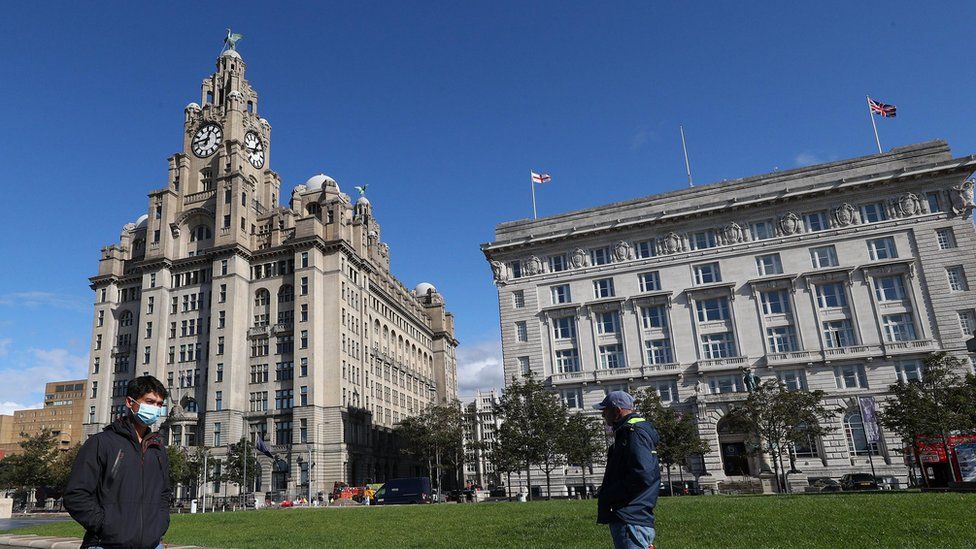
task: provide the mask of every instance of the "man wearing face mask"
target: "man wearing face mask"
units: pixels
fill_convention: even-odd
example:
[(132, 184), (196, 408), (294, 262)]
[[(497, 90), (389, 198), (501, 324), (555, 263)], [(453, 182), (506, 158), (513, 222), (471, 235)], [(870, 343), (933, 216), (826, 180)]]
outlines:
[(167, 454), (158, 436), (151, 428), (165, 413), (166, 388), (153, 376), (140, 376), (129, 382), (125, 402), (126, 412), (101, 432), (89, 438), (78, 452), (63, 499), (64, 505), (71, 515), (86, 531), (82, 548), (119, 548), (162, 548), (162, 537), (168, 528), (171, 492)]
[(611, 391), (595, 408), (601, 410), (603, 418), (613, 431), (614, 441), (610, 447), (603, 480), (598, 497), (598, 524), (609, 524), (615, 549), (651, 549), (655, 534), (654, 525), (654, 511), (660, 486), (660, 473), (656, 447), (659, 441), (659, 435), (652, 425), (633, 411), (634, 399), (625, 391)]

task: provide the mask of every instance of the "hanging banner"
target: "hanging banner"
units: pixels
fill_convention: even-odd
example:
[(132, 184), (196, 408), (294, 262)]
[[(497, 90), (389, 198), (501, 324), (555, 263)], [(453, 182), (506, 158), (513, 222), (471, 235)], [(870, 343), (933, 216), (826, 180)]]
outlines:
[(976, 442), (966, 442), (968, 443), (959, 444), (954, 447), (962, 483), (963, 482), (976, 482)]
[(875, 400), (873, 396), (860, 396), (859, 402), (865, 435), (869, 443), (878, 443), (880, 438), (880, 434), (877, 422), (877, 414), (875, 404)]

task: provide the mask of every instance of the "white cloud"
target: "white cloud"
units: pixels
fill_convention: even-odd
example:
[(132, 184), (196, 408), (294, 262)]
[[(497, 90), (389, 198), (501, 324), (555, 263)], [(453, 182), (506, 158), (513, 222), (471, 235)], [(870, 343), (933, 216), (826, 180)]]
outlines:
[(14, 402), (6, 401), (4, 402), (0, 402), (0, 414), (5, 415), (12, 415), (14, 411), (29, 409), (38, 409), (43, 407), (42, 403), (37, 403), (29, 405), (24, 405)]
[(9, 349), (12, 342), (12, 338), (0, 338), (0, 357), (5, 356), (9, 354)]
[(23, 352), (14, 352), (5, 360), (0, 370), (3, 382), (0, 386), (0, 409), (8, 405), (19, 406), (21, 410), (30, 406), (20, 406), (20, 402), (33, 402), (42, 401), (45, 383), (56, 381), (82, 379), (86, 377), (88, 361), (88, 355), (76, 355), (64, 348), (38, 349), (34, 348)]
[(0, 295), (0, 305), (37, 308), (35, 307), (44, 307), (73, 310), (85, 310), (88, 305), (84, 300), (78, 296), (40, 291), (27, 291), (25, 292), (17, 292)]
[(459, 394), (465, 396), (473, 394), (478, 390), (485, 390), (502, 387), (504, 378), (501, 343), (500, 341), (485, 341), (470, 345), (463, 345), (458, 348), (458, 384)]

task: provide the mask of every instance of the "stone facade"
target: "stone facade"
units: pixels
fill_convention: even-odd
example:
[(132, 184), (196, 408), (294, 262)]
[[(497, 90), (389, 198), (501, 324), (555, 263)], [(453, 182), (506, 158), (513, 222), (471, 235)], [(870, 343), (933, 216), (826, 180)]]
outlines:
[[(125, 385), (135, 376), (148, 373), (160, 379), (172, 393), (164, 429), (170, 444), (211, 447), (218, 460), (226, 455), (228, 444), (260, 435), (290, 468), (272, 473), (270, 460), (262, 456), (256, 491), (301, 494), (331, 490), (334, 481), (360, 484), (415, 473), (412, 465), (401, 460), (392, 429), (397, 422), (435, 402), (452, 402), (457, 392), (454, 321), (440, 293), (426, 282), (409, 291), (390, 271), (390, 250), (364, 191), (353, 201), (330, 176), (318, 175), (293, 188), (283, 207), (280, 176), (270, 169), (271, 125), (258, 114), (258, 95), (245, 78), (245, 62), (233, 48), (220, 54), (215, 73), (203, 80), (200, 104), (190, 103), (184, 111), (183, 151), (170, 157), (166, 186), (148, 193), (147, 213), (123, 228), (119, 242), (103, 249), (98, 274), (90, 279), (95, 298), (86, 431), (93, 434), (124, 411)], [(237, 494), (236, 486), (217, 485), (217, 495)]]
[(83, 422), (85, 418), (85, 404), (86, 380), (46, 382), (43, 407), (36, 409), (16, 410), (12, 416), (0, 416), (0, 448), (6, 456), (21, 453), (20, 442), (23, 434), (30, 436), (38, 435), (45, 428), (57, 436), (59, 450), (67, 450), (83, 441)]
[[(506, 380), (530, 372), (561, 393), (569, 407), (587, 410), (611, 389), (654, 387), (664, 401), (696, 413), (701, 433), (714, 450), (684, 470), (717, 485), (734, 481), (754, 483), (769, 464), (748, 452), (753, 441), (721, 423), (731, 404), (745, 397), (744, 373), (781, 380), (792, 388), (826, 390), (829, 405), (843, 408), (826, 436), (796, 450), (794, 482), (870, 469), (869, 454), (878, 474), (908, 476), (898, 437), (886, 432), (877, 448), (866, 444), (856, 405), (858, 395), (874, 395), (882, 407), (888, 385), (917, 375), (921, 359), (939, 349), (965, 357), (965, 340), (976, 326), (976, 296), (971, 290), (976, 272), (976, 235), (972, 224), (974, 156), (952, 158), (947, 144), (937, 141), (899, 148), (886, 153), (676, 191), (535, 220), (498, 224), (495, 241), (481, 246), (497, 284)], [(561, 483), (572, 486), (580, 480), (570, 467)]]
[(499, 403), (499, 395), (495, 389), (487, 391), (477, 391), (473, 400), (464, 407), (464, 437), (466, 460), (464, 467), (464, 478), (465, 484), (472, 484), (484, 487), (492, 486), (500, 483), (493, 466), (488, 458), (492, 445), (497, 437), (501, 423), (499, 418), (494, 411), (494, 407)]

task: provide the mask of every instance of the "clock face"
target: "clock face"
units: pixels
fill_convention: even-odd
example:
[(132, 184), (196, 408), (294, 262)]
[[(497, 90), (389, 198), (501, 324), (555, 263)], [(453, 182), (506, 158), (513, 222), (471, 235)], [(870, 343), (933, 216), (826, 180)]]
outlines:
[(256, 168), (260, 168), (264, 165), (265, 159), (265, 155), (263, 143), (257, 134), (253, 132), (247, 132), (244, 139), (244, 146), (246, 155), (249, 162)]
[(210, 123), (201, 127), (195, 134), (192, 141), (192, 150), (195, 155), (202, 158), (209, 156), (214, 153), (218, 149), (222, 136), (222, 129), (216, 124)]

